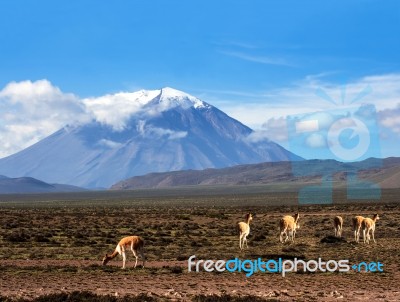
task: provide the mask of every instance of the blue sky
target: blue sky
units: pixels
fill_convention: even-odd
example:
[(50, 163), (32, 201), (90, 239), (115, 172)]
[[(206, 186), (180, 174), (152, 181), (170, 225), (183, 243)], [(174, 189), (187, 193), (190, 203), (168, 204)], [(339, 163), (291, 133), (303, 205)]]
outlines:
[[(373, 90), (366, 99), (374, 104), (383, 115), (381, 124), (386, 126), (388, 140), (381, 142), (383, 156), (400, 155), (399, 117), (400, 51), (400, 1), (339, 1), (207, 1), (133, 1), (33, 1), (6, 0), (0, 2), (0, 91), (4, 91), (9, 83), (14, 82), (46, 80), (66, 94), (71, 93), (79, 98), (96, 97), (121, 91), (133, 91), (141, 89), (156, 89), (167, 86), (188, 92), (214, 105), (253, 128), (267, 131), (266, 135), (288, 147), (285, 137), (280, 141), (277, 134), (271, 132), (285, 114), (305, 113), (311, 110), (330, 110), (329, 103), (320, 98), (315, 98), (315, 92), (318, 88), (337, 100), (344, 86), (353, 95), (370, 85)], [(10, 133), (5, 134), (5, 116), (0, 124), (0, 137), (11, 146), (0, 153), (5, 155), (18, 149), (18, 144), (6, 141)], [(49, 133), (36, 131), (32, 138), (24, 141), (34, 142)], [(6, 104), (0, 105), (0, 110), (7, 110)]]

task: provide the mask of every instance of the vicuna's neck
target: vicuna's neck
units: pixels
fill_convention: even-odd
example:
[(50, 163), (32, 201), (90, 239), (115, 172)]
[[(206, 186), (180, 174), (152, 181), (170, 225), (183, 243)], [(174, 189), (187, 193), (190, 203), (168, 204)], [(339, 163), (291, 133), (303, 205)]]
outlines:
[(115, 250), (110, 256), (109, 254), (109, 258), (110, 260), (114, 258), (119, 254), (117, 250)]

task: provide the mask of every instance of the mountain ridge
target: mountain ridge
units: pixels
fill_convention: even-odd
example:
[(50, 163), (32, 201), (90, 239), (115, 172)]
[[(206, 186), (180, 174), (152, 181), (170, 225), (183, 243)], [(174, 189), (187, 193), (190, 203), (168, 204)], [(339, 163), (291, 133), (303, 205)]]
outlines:
[[(291, 162), (275, 162), (241, 165), (219, 169), (192, 170), (167, 172), (161, 173), (150, 173), (146, 175), (133, 177), (119, 182), (110, 187), (111, 190), (149, 189), (158, 188), (166, 188), (183, 186), (220, 185), (244, 185), (265, 184), (300, 183), (317, 182), (321, 180), (321, 176), (328, 170), (332, 171), (333, 181), (338, 182), (345, 182), (348, 173), (357, 173), (359, 179), (379, 184), (383, 188), (400, 188), (400, 158), (391, 157), (384, 159), (367, 159), (361, 162), (345, 163), (333, 160), (307, 160), (296, 162), (296, 169), (303, 168), (306, 173), (295, 175)], [(377, 161), (381, 162), (381, 167), (378, 168)]]

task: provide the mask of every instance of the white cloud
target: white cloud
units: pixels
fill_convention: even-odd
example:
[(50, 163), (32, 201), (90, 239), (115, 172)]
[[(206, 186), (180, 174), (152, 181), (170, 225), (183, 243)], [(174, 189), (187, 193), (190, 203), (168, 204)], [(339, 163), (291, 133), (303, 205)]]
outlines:
[(164, 137), (162, 136), (166, 136), (171, 140), (178, 139), (186, 137), (188, 133), (185, 131), (176, 131), (169, 129), (157, 127), (151, 124), (147, 125), (145, 120), (139, 120), (136, 127), (137, 130), (141, 136), (154, 139)]
[(313, 133), (306, 138), (305, 142), (308, 147), (315, 148), (321, 148), (326, 147), (326, 138), (322, 135), (318, 133)]
[(111, 140), (106, 139), (102, 139), (98, 142), (99, 144), (99, 145), (107, 147), (113, 149), (117, 148), (121, 146), (122, 146), (122, 144)]
[(275, 65), (290, 66), (294, 66), (293, 64), (289, 63), (286, 59), (274, 57), (256, 55), (237, 51), (220, 51), (220, 53), (230, 56), (239, 58), (240, 59), (248, 61), (262, 64)]
[(48, 80), (33, 81), (11, 82), (0, 91), (0, 140), (2, 144), (0, 151), (0, 157), (8, 155), (25, 148), (70, 123), (77, 123), (87, 120), (87, 116), (84, 105), (80, 101), (74, 94), (64, 93), (58, 88), (54, 86)]
[[(329, 112), (337, 110), (341, 110), (347, 107), (356, 107), (365, 104), (371, 104), (375, 106), (378, 113), (388, 109), (395, 109), (400, 102), (400, 74), (387, 74), (385, 75), (367, 76), (343, 85), (323, 81), (323, 77), (319, 76), (308, 76), (303, 80), (297, 82), (290, 86), (266, 91), (250, 92), (235, 92), (235, 95), (242, 95), (246, 101), (226, 101), (233, 97), (231, 94), (225, 91), (221, 91), (219, 99), (215, 99), (215, 103), (219, 105), (220, 109), (236, 119), (254, 129), (263, 129), (265, 124), (269, 123), (275, 119), (283, 118), (284, 120), (287, 116), (318, 112)], [(218, 91), (213, 93), (218, 96)]]
[(188, 133), (185, 131), (176, 131), (169, 129), (156, 127), (152, 125), (146, 125), (141, 121), (140, 123), (139, 121), (139, 126), (140, 132), (142, 136), (154, 139), (160, 138), (166, 135), (169, 140), (171, 140), (180, 139), (186, 137)]
[(381, 126), (385, 127), (392, 130), (395, 133), (400, 135), (400, 104), (398, 104), (396, 108), (390, 109), (386, 109), (379, 112), (378, 115)]
[(253, 133), (249, 135), (248, 139), (253, 142), (257, 142), (262, 140), (266, 140), (268, 139), (277, 142), (282, 142), (287, 141), (288, 137), (287, 123), (285, 118), (281, 117), (276, 118), (272, 118), (270, 119), (262, 125), (262, 129), (256, 129)]
[(158, 90), (150, 91), (141, 90), (141, 91), (130, 93), (123, 93), (111, 94), (94, 98), (87, 98), (82, 101), (86, 107), (88, 112), (99, 122), (110, 125), (116, 130), (120, 131), (124, 129), (128, 120), (133, 114), (137, 114), (141, 112), (146, 104), (160, 93)]

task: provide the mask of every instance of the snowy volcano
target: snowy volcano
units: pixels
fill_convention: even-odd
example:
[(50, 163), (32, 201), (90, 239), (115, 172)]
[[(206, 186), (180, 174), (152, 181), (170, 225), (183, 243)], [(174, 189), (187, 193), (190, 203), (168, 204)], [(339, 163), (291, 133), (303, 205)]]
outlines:
[(159, 90), (147, 91), (143, 90), (131, 93), (120, 93), (94, 99), (84, 99), (87, 110), (91, 113), (92, 119), (84, 124), (65, 127), (35, 144), (17, 153), (0, 160), (0, 173), (13, 177), (29, 176), (53, 183), (62, 183), (89, 188), (107, 188), (119, 181), (133, 176), (142, 175), (152, 172), (163, 172), (176, 170), (218, 168), (242, 164), (276, 161), (297, 160), (301, 159), (277, 144), (267, 140), (254, 142), (248, 137), (253, 133), (251, 129), (211, 105), (183, 92), (169, 88), (164, 88)]

